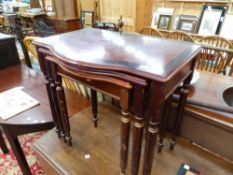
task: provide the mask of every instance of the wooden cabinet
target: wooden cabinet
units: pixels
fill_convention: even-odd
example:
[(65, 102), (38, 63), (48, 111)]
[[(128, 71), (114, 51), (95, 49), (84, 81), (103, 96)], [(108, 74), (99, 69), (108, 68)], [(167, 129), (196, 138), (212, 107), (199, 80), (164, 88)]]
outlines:
[(0, 32), (0, 69), (12, 66), (20, 63), (19, 57), (15, 43), (15, 38), (13, 36), (2, 34)]
[(55, 18), (53, 19), (48, 19), (48, 21), (53, 27), (54, 25), (55, 30), (57, 33), (61, 33), (73, 31), (79, 29), (80, 29), (80, 22), (79, 18)]

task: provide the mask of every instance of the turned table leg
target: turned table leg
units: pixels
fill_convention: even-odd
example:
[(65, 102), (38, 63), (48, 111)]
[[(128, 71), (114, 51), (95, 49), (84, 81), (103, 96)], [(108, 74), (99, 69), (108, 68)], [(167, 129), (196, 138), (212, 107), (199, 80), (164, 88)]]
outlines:
[(91, 90), (91, 101), (92, 107), (93, 119), (94, 127), (97, 127), (98, 122), (97, 124), (98, 119), (97, 115), (98, 111), (98, 106), (97, 95), (97, 91), (92, 89)]
[(140, 164), (141, 150), (143, 133), (144, 125), (143, 115), (144, 113), (144, 88), (139, 86), (135, 86), (134, 89), (134, 96), (135, 98), (133, 102), (133, 110), (135, 122), (133, 126), (133, 134), (132, 151), (131, 170), (131, 174), (133, 175), (137, 175), (138, 173), (139, 168)]
[(60, 110), (61, 118), (63, 125), (64, 129), (65, 139), (64, 141), (68, 143), (71, 147), (72, 144), (72, 140), (71, 142), (72, 139), (70, 133), (70, 124), (68, 115), (66, 102), (64, 90), (62, 86), (61, 77), (59, 76), (57, 76), (57, 78), (55, 82), (56, 84), (56, 89)]
[(126, 173), (128, 157), (128, 148), (129, 142), (130, 126), (130, 119), (128, 117), (128, 113), (123, 111), (122, 110), (122, 114), (123, 116), (121, 118), (121, 140), (120, 157), (121, 160), (120, 161), (121, 175), (125, 175)]
[(128, 148), (129, 144), (130, 128), (130, 127), (129, 108), (129, 91), (124, 89), (122, 89), (121, 92), (120, 104), (122, 109), (121, 126), (121, 137), (120, 142), (121, 140), (120, 147), (120, 173), (121, 175), (125, 175), (126, 173), (128, 158)]
[(50, 65), (48, 61), (46, 61), (45, 56), (45, 55), (39, 52), (37, 47), (37, 51), (39, 59), (40, 66), (42, 71), (44, 75), (46, 88), (48, 96), (50, 108), (52, 113), (53, 122), (55, 126), (55, 128), (58, 138), (61, 138), (63, 135), (64, 137), (64, 131), (60, 118), (61, 118), (57, 99), (56, 92), (55, 82), (52, 76), (52, 73), (50, 69)]
[(150, 175), (151, 173), (153, 163), (154, 153), (157, 135), (159, 130), (159, 125), (161, 113), (162, 111), (165, 98), (163, 95), (162, 85), (161, 87), (161, 85), (156, 83), (157, 82), (153, 82), (151, 86), (151, 94), (149, 102), (149, 107), (148, 111), (149, 117), (149, 122), (148, 127), (146, 131), (146, 139), (144, 156), (143, 173), (143, 175)]

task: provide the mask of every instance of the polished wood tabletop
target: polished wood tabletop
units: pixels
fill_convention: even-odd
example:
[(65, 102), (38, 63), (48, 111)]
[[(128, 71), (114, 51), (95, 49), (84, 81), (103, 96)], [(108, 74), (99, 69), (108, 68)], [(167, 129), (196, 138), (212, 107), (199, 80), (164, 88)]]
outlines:
[(78, 65), (84, 67), (106, 70), (113, 70), (121, 72), (124, 72), (142, 77), (159, 81), (165, 81), (175, 73), (179, 71), (183, 67), (185, 63), (191, 61), (196, 54), (200, 51), (200, 46), (192, 43), (184, 42), (179, 42), (171, 40), (139, 35), (131, 33), (122, 33), (96, 29), (85, 29), (54, 36), (37, 39), (34, 43), (41, 46), (46, 47), (58, 58), (64, 62)]

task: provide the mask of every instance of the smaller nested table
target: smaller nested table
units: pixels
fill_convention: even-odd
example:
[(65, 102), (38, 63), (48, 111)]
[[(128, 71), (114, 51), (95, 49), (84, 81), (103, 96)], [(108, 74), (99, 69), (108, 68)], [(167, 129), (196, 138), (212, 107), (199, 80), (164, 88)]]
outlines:
[(20, 62), (19, 57), (16, 46), (15, 41), (15, 37), (13, 37), (13, 36), (0, 33), (0, 69), (8, 67), (19, 64)]

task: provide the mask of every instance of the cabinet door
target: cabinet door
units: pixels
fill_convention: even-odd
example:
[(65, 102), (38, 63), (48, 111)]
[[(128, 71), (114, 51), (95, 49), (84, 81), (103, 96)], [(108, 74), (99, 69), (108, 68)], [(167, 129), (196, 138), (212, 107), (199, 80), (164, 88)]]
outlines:
[(117, 23), (118, 19), (119, 19), (120, 15), (122, 15), (124, 23), (124, 31), (134, 31), (135, 29), (135, 25), (136, 7), (136, 0), (100, 0), (99, 3), (101, 16), (101, 20), (104, 21), (112, 22)]
[(78, 15), (78, 0), (53, 0), (53, 6), (55, 10), (56, 18), (70, 18), (77, 17)]

